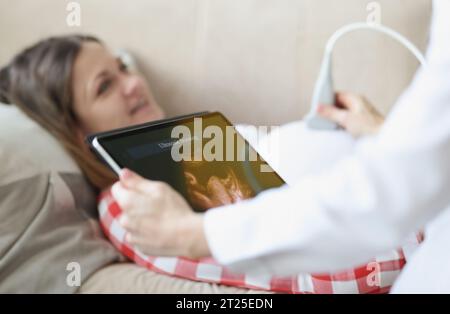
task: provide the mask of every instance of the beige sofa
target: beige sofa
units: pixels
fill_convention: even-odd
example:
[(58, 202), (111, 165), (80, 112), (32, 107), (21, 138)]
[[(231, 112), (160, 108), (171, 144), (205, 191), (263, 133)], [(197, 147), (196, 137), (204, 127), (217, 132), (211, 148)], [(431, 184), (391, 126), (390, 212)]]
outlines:
[[(80, 32), (93, 33), (115, 48), (126, 48), (136, 54), (151, 83), (158, 100), (171, 115), (207, 109), (222, 110), (233, 122), (273, 125), (300, 119), (307, 111), (326, 40), (336, 29), (348, 23), (366, 21), (373, 11), (366, 9), (371, 0), (135, 0), (126, 3), (120, 0), (79, 0), (81, 11), (81, 27), (69, 27), (66, 22), (68, 1), (38, 0), (0, 1), (0, 64), (4, 63), (17, 51), (40, 38), (53, 34)], [(417, 65), (416, 60), (402, 47), (390, 39), (375, 33), (357, 32), (339, 41), (335, 55), (335, 78), (339, 89), (351, 90), (365, 94), (384, 111), (388, 110), (411, 79)], [(379, 0), (381, 23), (397, 30), (408, 37), (423, 50), (426, 46), (431, 4), (431, 0)]]
[[(81, 0), (81, 27), (69, 27), (66, 23), (68, 1), (38, 0), (0, 1), (0, 66), (18, 51), (39, 39), (50, 35), (79, 32), (88, 32), (100, 37), (114, 49), (125, 48), (134, 54), (149, 80), (159, 102), (170, 115), (202, 110), (220, 110), (236, 123), (274, 125), (300, 119), (307, 111), (326, 39), (339, 27), (348, 23), (366, 20), (371, 11), (366, 6), (373, 1), (353, 0), (238, 0), (135, 0), (131, 2), (116, 0)], [(198, 284), (155, 274), (128, 263), (98, 269), (99, 259), (84, 252), (91, 251), (101, 252), (102, 264), (124, 261), (104, 239), (99, 239), (100, 231), (88, 209), (95, 205), (95, 196), (87, 189), (81, 189), (84, 181), (76, 166), (60, 148), (43, 149), (57, 144), (47, 133), (12, 109), (0, 108), (0, 292), (72, 292), (77, 289), (66, 285), (66, 264), (76, 258), (91, 271), (83, 274), (82, 292), (245, 292), (237, 289), (205, 284)], [(386, 113), (411, 79), (417, 65), (416, 60), (398, 44), (377, 34), (359, 32), (348, 36), (339, 43), (334, 56), (336, 87), (365, 94)], [(431, 6), (431, 0), (379, 0), (381, 22), (403, 33), (423, 50), (426, 46)], [(44, 224), (46, 217), (52, 220), (52, 225)], [(63, 247), (72, 240), (73, 247)], [(80, 241), (74, 240), (74, 233)]]

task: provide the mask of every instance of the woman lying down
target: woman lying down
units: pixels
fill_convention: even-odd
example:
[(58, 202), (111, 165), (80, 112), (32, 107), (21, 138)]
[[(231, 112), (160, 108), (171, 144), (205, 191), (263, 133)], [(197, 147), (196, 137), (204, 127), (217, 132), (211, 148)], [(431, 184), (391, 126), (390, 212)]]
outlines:
[[(122, 211), (112, 197), (109, 188), (117, 179), (114, 174), (97, 160), (85, 145), (84, 139), (87, 134), (128, 126), (164, 118), (164, 111), (156, 102), (146, 80), (140, 75), (129, 70), (125, 64), (111, 53), (103, 43), (94, 37), (74, 35), (46, 39), (23, 51), (1, 70), (1, 101), (16, 105), (38, 123), (53, 134), (76, 162), (86, 177), (99, 193), (99, 223), (115, 248), (128, 258), (130, 262), (107, 265), (82, 283), (79, 292), (84, 293), (107, 292), (119, 292), (110, 289), (121, 287), (122, 291), (154, 293), (241, 293), (264, 292), (299, 293), (386, 293), (406, 262), (405, 250), (400, 249), (375, 258), (364, 265), (334, 274), (300, 274), (287, 277), (277, 277), (266, 274), (235, 274), (211, 259), (194, 260), (181, 257), (171, 258), (145, 255), (136, 250), (126, 241), (125, 232), (118, 222)], [(319, 170), (328, 161), (321, 160), (320, 156), (336, 156), (336, 152), (348, 150), (351, 145), (348, 140), (338, 140), (343, 135), (307, 131), (300, 122), (283, 128), (287, 134), (280, 137), (286, 138), (295, 131), (297, 146), (287, 141), (285, 146), (280, 147), (283, 158), (292, 158), (290, 169), (277, 169), (281, 175), (289, 172), (293, 181), (297, 175)], [(349, 133), (356, 137), (376, 132), (383, 119), (367, 101), (360, 97), (350, 94), (339, 94), (338, 99), (343, 109), (323, 109), (321, 114), (340, 123)], [(308, 147), (307, 154), (303, 153), (300, 162), (303, 168), (300, 172), (293, 170), (298, 163), (299, 155), (287, 147)], [(238, 201), (239, 197), (233, 197), (233, 191), (228, 190), (231, 195), (222, 202)], [(39, 79), (39, 73), (45, 73), (45, 84)], [(407, 248), (418, 244), (418, 239), (414, 238)], [(339, 148), (338, 143), (346, 143), (346, 147)], [(330, 155), (329, 147), (334, 147), (335, 152)], [(139, 275), (138, 284), (131, 279)], [(310, 143), (326, 143), (321, 146), (315, 146)], [(289, 161), (284, 160), (282, 165), (289, 165)], [(232, 181), (231, 177), (226, 179), (228, 183)]]

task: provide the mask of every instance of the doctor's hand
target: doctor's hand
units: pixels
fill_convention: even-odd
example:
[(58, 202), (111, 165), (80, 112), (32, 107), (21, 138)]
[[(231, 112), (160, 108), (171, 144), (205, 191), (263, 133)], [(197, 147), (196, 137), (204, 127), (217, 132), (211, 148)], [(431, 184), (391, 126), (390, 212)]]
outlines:
[(194, 212), (182, 196), (166, 183), (144, 179), (132, 171), (125, 169), (120, 173), (120, 181), (114, 184), (111, 190), (113, 196), (123, 211), (119, 221), (127, 232), (125, 240), (147, 255), (180, 256), (195, 258), (211, 256), (203, 230), (203, 215)]
[(341, 92), (336, 94), (336, 106), (323, 105), (319, 106), (318, 111), (319, 115), (326, 119), (333, 121), (343, 128), (353, 136), (358, 137), (377, 133), (384, 121), (384, 117), (380, 114), (368, 100), (361, 96), (355, 94)]

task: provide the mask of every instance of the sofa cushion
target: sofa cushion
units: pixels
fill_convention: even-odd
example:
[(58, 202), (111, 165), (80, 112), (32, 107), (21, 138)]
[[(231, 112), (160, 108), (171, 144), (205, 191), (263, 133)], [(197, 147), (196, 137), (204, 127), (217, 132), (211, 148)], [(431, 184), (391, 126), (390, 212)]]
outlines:
[(78, 289), (76, 277), (72, 277), (79, 268), (67, 268), (72, 261), (79, 264), (80, 284), (95, 271), (105, 265), (122, 258), (103, 236), (98, 224), (96, 210), (96, 197), (94, 189), (90, 186), (75, 163), (53, 137), (14, 106), (0, 104), (0, 228), (2, 232), (0, 236), (0, 293), (53, 293), (71, 293)]
[[(122, 0), (78, 0), (82, 9), (82, 24), (76, 28), (65, 25), (63, 17), (65, 2), (51, 0), (23, 1), (0, 1), (0, 37), (2, 41), (0, 52), (0, 64), (9, 60), (12, 55), (43, 36), (77, 32), (88, 32), (96, 35), (113, 47), (125, 47), (134, 53), (148, 78), (156, 98), (169, 115), (216, 109), (221, 111), (235, 123), (249, 123), (259, 125), (273, 125), (298, 120), (308, 111), (315, 81), (317, 77), (327, 39), (340, 27), (350, 23), (372, 21), (371, 16), (378, 15), (382, 24), (399, 31), (424, 51), (427, 41), (432, 0), (397, 1), (387, 0), (344, 0), (297, 0), (275, 1), (248, 0), (232, 1), (217, 0), (199, 1), (159, 0), (136, 0), (125, 6)], [(358, 31), (347, 36), (338, 42), (334, 55), (334, 76), (337, 88), (365, 94), (383, 112), (387, 111), (411, 80), (418, 63), (405, 48), (390, 38), (374, 32)], [(36, 20), (35, 13), (44, 10), (49, 18)], [(23, 27), (23, 21), (27, 21), (27, 27)]]

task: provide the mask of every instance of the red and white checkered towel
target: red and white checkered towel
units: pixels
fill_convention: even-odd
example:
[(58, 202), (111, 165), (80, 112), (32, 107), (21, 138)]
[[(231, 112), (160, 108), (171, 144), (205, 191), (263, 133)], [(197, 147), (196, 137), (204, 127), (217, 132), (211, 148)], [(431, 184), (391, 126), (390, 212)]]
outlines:
[(120, 252), (137, 264), (156, 272), (197, 281), (220, 284), (252, 289), (267, 290), (285, 293), (311, 293), (326, 294), (349, 293), (355, 294), (376, 293), (387, 293), (405, 264), (408, 256), (416, 249), (421, 240), (419, 236), (413, 236), (400, 250), (394, 250), (383, 256), (379, 256), (363, 266), (339, 273), (314, 275), (310, 274), (300, 274), (288, 277), (280, 277), (268, 275), (260, 276), (233, 273), (225, 267), (221, 265), (211, 258), (196, 260), (180, 257), (169, 257), (147, 256), (137, 250), (124, 240), (125, 232), (118, 221), (122, 211), (111, 195), (110, 190), (105, 190), (99, 197), (99, 210), (101, 226), (109, 239)]

